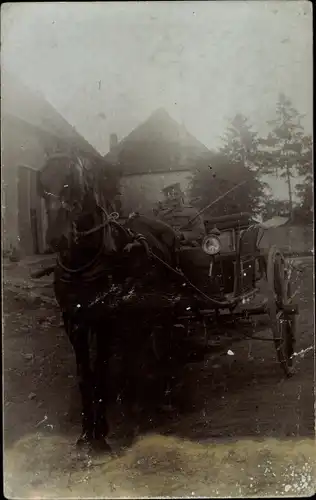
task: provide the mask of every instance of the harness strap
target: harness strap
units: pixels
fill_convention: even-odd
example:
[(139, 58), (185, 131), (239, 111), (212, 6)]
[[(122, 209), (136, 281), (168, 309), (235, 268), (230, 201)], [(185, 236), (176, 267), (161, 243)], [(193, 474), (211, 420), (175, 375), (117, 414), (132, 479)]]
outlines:
[(151, 250), (150, 249), (149, 245), (146, 238), (141, 234), (136, 234), (135, 236), (135, 240), (142, 244), (148, 257), (151, 258), (152, 254)]
[(78, 230), (77, 232), (77, 236), (83, 237), (92, 234), (97, 231), (104, 228), (110, 223), (113, 221), (117, 221), (118, 217), (119, 219), (119, 215), (117, 212), (113, 212), (109, 214), (106, 214), (105, 210), (100, 206), (99, 207), (103, 214), (104, 222), (94, 227), (89, 230), (79, 232)]
[[(85, 236), (93, 233), (103, 228), (103, 237), (100, 246), (100, 248), (95, 257), (89, 262), (79, 268), (72, 269), (62, 263), (60, 255), (57, 256), (57, 265), (64, 271), (71, 276), (79, 275), (85, 271), (88, 271), (92, 269), (94, 265), (97, 265), (97, 272), (92, 272), (84, 281), (91, 281), (98, 278), (102, 274), (108, 270), (104, 268), (103, 263), (100, 263), (100, 258), (104, 250), (105, 244), (105, 229), (107, 225), (113, 225), (125, 234), (126, 238), (135, 241), (139, 241), (143, 245), (148, 256), (149, 256), (149, 246), (145, 237), (141, 234), (137, 234), (129, 229), (124, 227), (117, 222), (118, 213), (114, 212), (108, 215), (102, 207), (100, 207), (102, 214), (103, 222), (90, 230), (82, 232), (77, 232), (77, 236)], [(63, 278), (62, 281), (71, 281), (71, 277), (69, 280)]]
[(81, 268), (72, 269), (64, 265), (61, 260), (60, 255), (57, 256), (57, 263), (58, 265), (61, 269), (69, 274), (73, 275), (81, 273), (86, 270), (90, 269), (99, 259), (104, 249), (105, 232), (105, 228), (106, 226), (109, 222), (105, 220), (106, 213), (102, 208), (102, 213), (103, 223), (100, 225), (103, 229), (102, 239), (100, 247), (97, 253), (93, 259), (86, 264), (80, 267)]
[[(88, 263), (78, 269), (71, 269), (66, 267), (61, 261), (59, 255), (57, 258), (57, 264), (65, 271), (71, 275), (82, 273), (82, 272), (91, 268), (98, 260), (104, 249), (105, 227), (109, 224), (113, 224), (135, 241), (140, 242), (144, 247), (148, 256), (150, 256), (161, 263), (175, 274), (179, 276), (186, 281), (187, 284), (207, 300), (217, 306), (224, 307), (235, 305), (239, 301), (238, 297), (228, 301), (220, 301), (210, 297), (197, 287), (185, 276), (183, 272), (176, 269), (154, 253), (150, 248), (147, 239), (140, 233), (136, 233), (129, 229), (124, 227), (117, 222), (117, 215), (116, 211), (108, 216), (103, 208), (100, 206), (103, 216), (103, 223), (91, 230), (82, 233), (83, 236), (90, 234), (98, 230), (103, 228), (103, 236), (99, 251), (95, 257)], [(90, 278), (88, 281), (92, 280), (94, 278)]]

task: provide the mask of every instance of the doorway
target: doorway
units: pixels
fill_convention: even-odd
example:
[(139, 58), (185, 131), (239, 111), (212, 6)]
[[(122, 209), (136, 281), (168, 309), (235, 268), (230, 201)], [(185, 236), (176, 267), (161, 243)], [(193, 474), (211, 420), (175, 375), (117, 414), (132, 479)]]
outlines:
[(41, 199), (37, 193), (37, 171), (31, 167), (22, 165), (18, 167), (17, 177), (18, 181), (18, 222), (20, 242), (21, 249), (25, 255), (41, 254), (45, 252), (46, 248), (45, 241), (45, 222), (46, 212)]

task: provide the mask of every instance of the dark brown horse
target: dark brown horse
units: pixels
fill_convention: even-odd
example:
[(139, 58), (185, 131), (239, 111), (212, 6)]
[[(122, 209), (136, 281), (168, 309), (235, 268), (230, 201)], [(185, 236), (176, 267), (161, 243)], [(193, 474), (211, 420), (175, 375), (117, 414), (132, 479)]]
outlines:
[[(165, 224), (141, 216), (132, 218), (124, 225), (118, 224), (115, 214), (109, 214), (101, 204), (91, 179), (91, 174), (80, 159), (62, 155), (55, 155), (48, 159), (38, 176), (38, 187), (40, 195), (45, 199), (48, 215), (47, 242), (58, 254), (54, 283), (55, 294), (63, 315), (65, 328), (75, 352), (82, 404), (82, 434), (76, 443), (99, 445), (105, 450), (109, 448), (106, 438), (109, 430), (106, 412), (108, 401), (109, 360), (119, 344), (127, 359), (132, 355), (132, 348), (140, 349), (150, 336), (154, 325), (159, 324), (165, 328), (164, 335), (173, 321), (175, 298), (173, 277), (160, 260), (171, 266), (175, 265), (176, 236), (173, 230)], [(129, 391), (137, 391), (137, 381), (130, 380)], [(95, 360), (92, 355), (92, 342), (95, 347)]]

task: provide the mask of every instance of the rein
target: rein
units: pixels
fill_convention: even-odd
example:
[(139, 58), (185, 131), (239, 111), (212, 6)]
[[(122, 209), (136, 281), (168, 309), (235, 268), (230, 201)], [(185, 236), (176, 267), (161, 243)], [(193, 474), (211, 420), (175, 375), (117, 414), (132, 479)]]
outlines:
[[(127, 235), (129, 234), (129, 230), (124, 228), (122, 225), (117, 222), (119, 215), (116, 211), (108, 215), (102, 206), (97, 206), (101, 210), (103, 222), (89, 230), (79, 232), (75, 228), (75, 237), (85, 237), (98, 231), (103, 229), (102, 238), (99, 250), (96, 255), (91, 261), (79, 268), (73, 269), (66, 267), (61, 261), (60, 255), (57, 256), (57, 265), (67, 273), (73, 275), (81, 273), (92, 267), (103, 253), (105, 244), (105, 229), (107, 226), (112, 224), (121, 230)], [(170, 265), (150, 250), (145, 238), (141, 235), (138, 235), (135, 239), (140, 241), (144, 244), (147, 254), (158, 261), (175, 274), (180, 277), (192, 288), (208, 301), (214, 305), (223, 307), (233, 306), (239, 301), (236, 297), (230, 300), (223, 301), (214, 299), (210, 297), (197, 287), (185, 276), (183, 272)]]
[[(229, 307), (234, 306), (240, 301), (236, 297), (232, 299), (224, 301), (214, 299), (210, 297), (201, 290), (186, 277), (182, 271), (170, 265), (150, 250), (146, 241), (145, 248), (149, 256), (158, 261), (165, 267), (184, 280), (186, 284), (187, 284), (206, 300), (212, 304), (219, 307)], [(103, 251), (103, 246), (104, 238), (101, 244), (100, 249), (96, 256), (88, 263), (81, 267), (76, 269), (71, 269), (65, 266), (61, 261), (59, 255), (57, 258), (57, 264), (65, 271), (70, 274), (80, 273), (92, 266), (99, 258)], [(108, 219), (98, 226), (97, 226), (91, 230), (80, 233), (84, 236), (105, 228), (107, 224), (113, 224), (126, 233), (129, 231), (124, 228), (116, 221), (117, 217), (113, 217), (113, 219), (107, 216), (106, 212), (101, 207), (103, 214)], [(36, 274), (32, 277), (38, 278), (46, 274), (49, 274), (54, 271), (54, 265)], [(145, 240), (144, 236), (140, 236), (139, 240)], [(67, 281), (66, 279), (61, 281)]]

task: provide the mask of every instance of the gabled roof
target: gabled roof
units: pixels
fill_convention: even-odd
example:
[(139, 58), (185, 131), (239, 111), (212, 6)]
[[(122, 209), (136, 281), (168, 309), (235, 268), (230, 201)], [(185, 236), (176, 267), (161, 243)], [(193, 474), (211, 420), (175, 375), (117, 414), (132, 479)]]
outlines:
[(105, 157), (108, 162), (115, 163), (123, 174), (152, 173), (169, 171), (190, 170), (194, 167), (196, 160), (209, 151), (207, 147), (190, 134), (183, 125), (178, 124), (164, 109), (158, 109), (143, 123), (135, 129), (125, 138), (109, 153)]
[(67, 122), (62, 116), (45, 98), (39, 91), (32, 90), (24, 84), (14, 75), (7, 71), (2, 71), (1, 94), (1, 119), (8, 117), (14, 117), (65, 141), (70, 145), (86, 153), (100, 156), (96, 149)]

